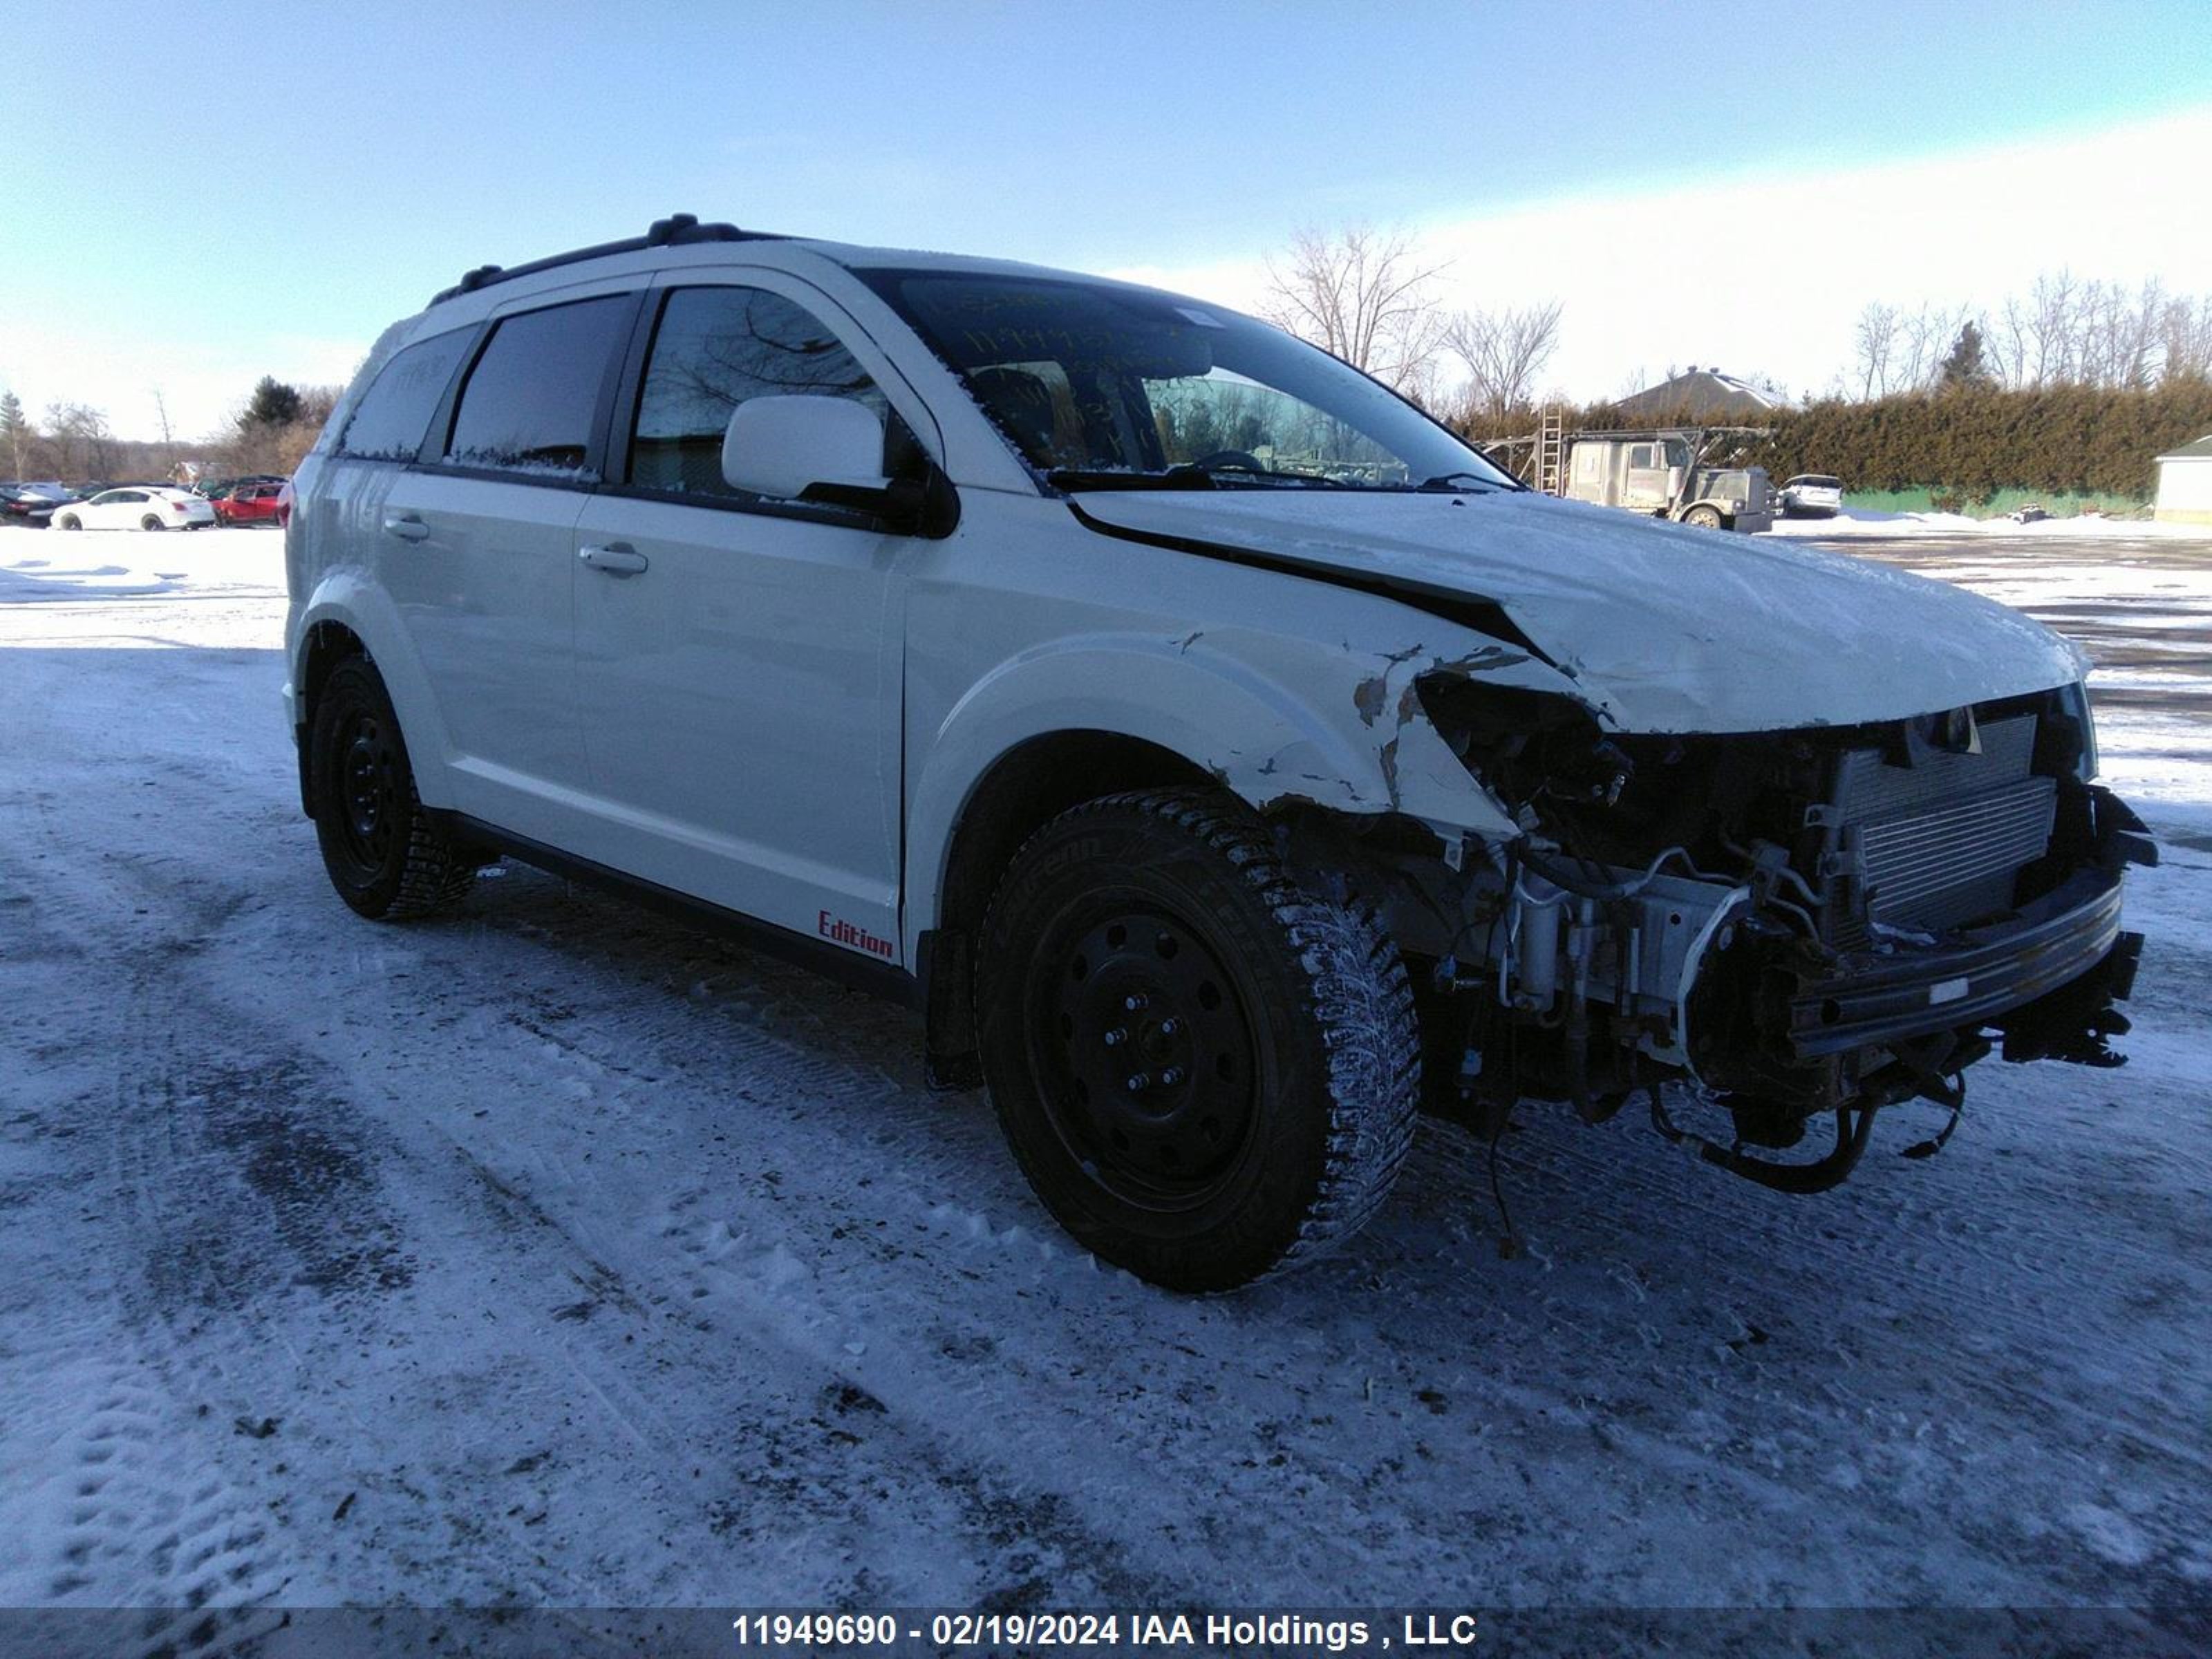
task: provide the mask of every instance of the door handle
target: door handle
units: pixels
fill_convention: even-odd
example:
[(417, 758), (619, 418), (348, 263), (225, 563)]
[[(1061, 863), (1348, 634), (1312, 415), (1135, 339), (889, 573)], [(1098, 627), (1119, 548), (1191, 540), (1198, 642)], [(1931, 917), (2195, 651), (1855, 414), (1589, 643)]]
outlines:
[(626, 577), (643, 572), (648, 568), (648, 559), (625, 544), (588, 545), (579, 550), (580, 561), (586, 566), (611, 575)]
[(420, 543), (428, 538), (432, 532), (429, 527), (416, 516), (410, 514), (394, 514), (385, 517), (382, 526), (386, 533), (408, 543)]

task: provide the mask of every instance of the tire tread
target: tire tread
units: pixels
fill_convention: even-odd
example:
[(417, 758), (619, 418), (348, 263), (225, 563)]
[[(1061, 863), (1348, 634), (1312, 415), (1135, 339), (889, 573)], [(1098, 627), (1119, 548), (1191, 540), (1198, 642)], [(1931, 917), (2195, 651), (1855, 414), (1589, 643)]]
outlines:
[(1412, 984), (1400, 954), (1371, 902), (1352, 895), (1338, 901), (1310, 892), (1289, 870), (1267, 828), (1241, 805), (1200, 788), (1127, 791), (1079, 804), (1039, 828), (1009, 864), (1000, 890), (1033, 842), (1085, 817), (1133, 811), (1176, 829), (1221, 858), (1266, 906), (1299, 963), (1305, 982), (1305, 1004), (1328, 1057), (1330, 1120), (1321, 1174), (1309, 1209), (1282, 1254), (1249, 1282), (1262, 1282), (1324, 1257), (1367, 1225), (1386, 1199), (1413, 1145), (1420, 1091), (1421, 1042)]

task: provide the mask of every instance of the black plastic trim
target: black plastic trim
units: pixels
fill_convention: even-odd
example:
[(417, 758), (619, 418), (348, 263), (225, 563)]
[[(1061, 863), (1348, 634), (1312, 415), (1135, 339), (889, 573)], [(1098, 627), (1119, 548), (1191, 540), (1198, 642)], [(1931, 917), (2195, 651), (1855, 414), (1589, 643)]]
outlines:
[(819, 973), (848, 987), (910, 1007), (924, 1006), (922, 981), (908, 970), (586, 860), (459, 812), (432, 808), (428, 814), (458, 842), (507, 854), (545, 871), (601, 889), (684, 922)]
[(1080, 502), (1071, 498), (1066, 504), (1079, 524), (1098, 534), (1389, 599), (1524, 650), (1549, 666), (1559, 666), (1522, 631), (1498, 602), (1406, 579), (1343, 570), (1206, 540), (1136, 530), (1114, 525), (1086, 514)]

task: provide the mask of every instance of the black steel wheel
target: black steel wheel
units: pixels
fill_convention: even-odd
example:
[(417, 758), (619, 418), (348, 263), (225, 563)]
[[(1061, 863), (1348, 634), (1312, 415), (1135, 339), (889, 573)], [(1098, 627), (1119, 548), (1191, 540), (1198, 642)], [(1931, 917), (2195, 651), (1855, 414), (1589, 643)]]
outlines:
[(399, 920), (447, 909), (466, 892), (476, 873), (476, 862), (440, 830), (422, 807), (399, 724), (380, 678), (366, 659), (352, 658), (334, 668), (317, 699), (311, 732), (310, 778), (319, 842), (331, 883), (349, 907), (372, 919)]
[(1060, 1140), (1109, 1193), (1135, 1207), (1164, 1212), (1197, 1207), (1220, 1190), (1250, 1151), (1258, 1064), (1253, 1022), (1245, 1003), (1254, 991), (1216, 955), (1200, 927), (1158, 899), (1102, 892), (1097, 902), (1064, 914), (1039, 953), (1039, 964), (1060, 969), (1031, 978), (1024, 1023), (1031, 1037), (1030, 1070), (1044, 1083), (1039, 1100)]
[(1419, 1042), (1410, 988), (1395, 946), (1364, 906), (1328, 902), (1304, 890), (1283, 866), (1265, 827), (1233, 801), (1192, 790), (1114, 796), (1073, 809), (1039, 830), (1016, 856), (990, 906), (977, 956), (977, 1029), (988, 1091), (1020, 1165), (1054, 1216), (1093, 1253), (1158, 1284), (1194, 1292), (1229, 1289), (1320, 1254), (1358, 1231), (1379, 1206), (1409, 1146), (1419, 1086)]

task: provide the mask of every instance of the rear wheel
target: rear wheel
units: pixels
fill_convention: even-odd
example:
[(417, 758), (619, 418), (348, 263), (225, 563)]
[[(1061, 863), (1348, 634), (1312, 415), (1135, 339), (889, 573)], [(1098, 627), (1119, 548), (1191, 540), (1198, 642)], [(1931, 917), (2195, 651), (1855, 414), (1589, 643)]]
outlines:
[(1720, 529), (1723, 526), (1723, 516), (1717, 509), (1709, 505), (1701, 505), (1692, 507), (1684, 516), (1682, 522), (1688, 526), (1703, 529)]
[(1267, 829), (1237, 805), (1197, 791), (1114, 795), (1072, 810), (1038, 831), (1016, 856), (990, 906), (978, 955), (978, 1031), (988, 1088), (1017, 1158), (1040, 1197), (1069, 1232), (1097, 1255), (1158, 1284), (1188, 1291), (1224, 1291), (1318, 1255), (1360, 1229), (1380, 1206), (1410, 1145), (1419, 1089), (1419, 1039), (1410, 988), (1395, 948), (1368, 908), (1309, 894), (1285, 870)]
[(310, 772), (319, 842), (328, 873), (341, 898), (357, 913), (372, 919), (402, 920), (448, 909), (465, 894), (473, 881), (477, 862), (438, 830), (420, 803), (399, 725), (380, 678), (366, 659), (356, 657), (333, 668), (316, 703), (311, 740)]
[(159, 516), (150, 514), (143, 516), (140, 527), (143, 532), (161, 532), (167, 528), (164, 521)]

